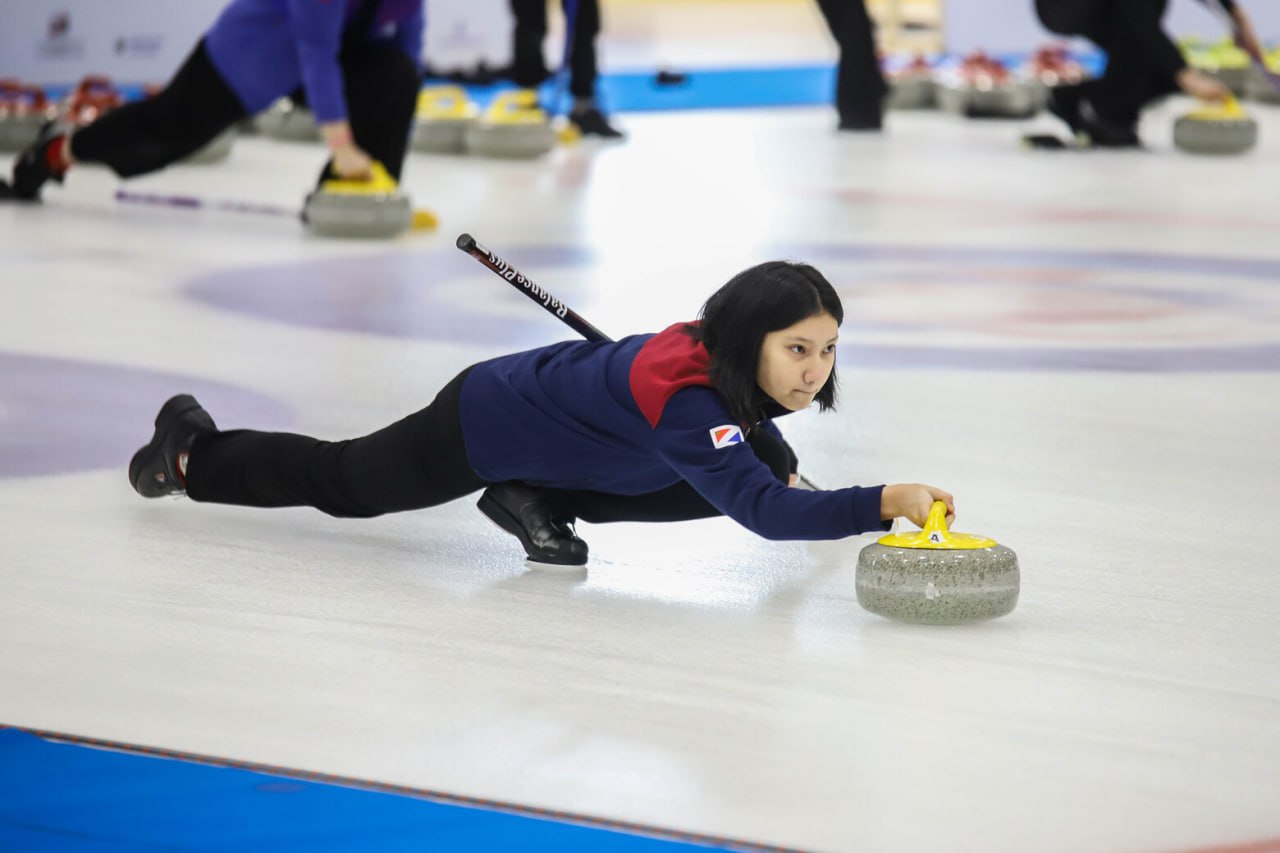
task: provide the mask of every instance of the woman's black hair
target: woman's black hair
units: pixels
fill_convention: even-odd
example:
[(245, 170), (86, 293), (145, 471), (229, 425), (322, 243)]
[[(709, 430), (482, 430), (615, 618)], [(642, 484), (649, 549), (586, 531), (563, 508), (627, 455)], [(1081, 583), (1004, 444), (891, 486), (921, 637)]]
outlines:
[[(843, 306), (833, 287), (817, 269), (805, 263), (785, 261), (769, 261), (744, 270), (733, 277), (707, 300), (700, 311), (700, 325), (688, 327), (689, 334), (703, 342), (711, 357), (709, 376), (736, 420), (751, 426), (766, 417), (765, 406), (772, 402), (757, 383), (760, 354), (765, 334), (786, 328), (811, 316), (829, 313), (840, 325), (843, 320)], [(837, 376), (834, 368), (815, 398), (821, 411), (835, 408)]]

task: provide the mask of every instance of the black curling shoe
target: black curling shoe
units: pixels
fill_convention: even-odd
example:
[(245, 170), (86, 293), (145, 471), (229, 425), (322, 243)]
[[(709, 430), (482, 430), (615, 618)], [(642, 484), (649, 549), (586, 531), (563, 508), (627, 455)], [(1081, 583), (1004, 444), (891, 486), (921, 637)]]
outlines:
[(217, 431), (211, 417), (190, 394), (173, 396), (161, 408), (155, 420), (155, 431), (150, 442), (135, 453), (129, 467), (129, 479), (134, 489), (144, 497), (151, 498), (185, 493), (185, 484), (178, 470), (178, 458), (181, 453), (188, 451), (195, 438), (202, 433)]
[(33, 201), (40, 199), (40, 189), (49, 179), (61, 184), (66, 170), (56, 171), (49, 166), (49, 148), (67, 132), (52, 120), (42, 127), (36, 140), (29, 145), (19, 156), (15, 162), (13, 169), (12, 195), (20, 200)]
[(602, 111), (595, 107), (571, 110), (568, 118), (570, 123), (574, 125), (583, 136), (594, 136), (606, 139), (619, 140), (625, 138), (625, 134), (610, 124), (607, 118)]
[(544, 492), (518, 482), (505, 482), (488, 486), (476, 505), (486, 516), (504, 530), (518, 538), (523, 546), (530, 561), (558, 565), (577, 566), (586, 564), (588, 557), (588, 546), (575, 532), (571, 520), (557, 516)]

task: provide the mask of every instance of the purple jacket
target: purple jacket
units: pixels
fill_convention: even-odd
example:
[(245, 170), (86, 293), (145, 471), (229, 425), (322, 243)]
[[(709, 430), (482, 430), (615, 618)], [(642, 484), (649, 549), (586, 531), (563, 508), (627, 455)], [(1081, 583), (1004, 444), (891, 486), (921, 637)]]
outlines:
[[(321, 124), (347, 118), (342, 72), (337, 59), (346, 31), (356, 12), (361, 0), (232, 0), (205, 36), (205, 45), (212, 63), (250, 114), (257, 113), (303, 84), (311, 110)], [(349, 38), (394, 44), (419, 65), (425, 21), (423, 0), (367, 0), (379, 6), (366, 33), (345, 35)]]

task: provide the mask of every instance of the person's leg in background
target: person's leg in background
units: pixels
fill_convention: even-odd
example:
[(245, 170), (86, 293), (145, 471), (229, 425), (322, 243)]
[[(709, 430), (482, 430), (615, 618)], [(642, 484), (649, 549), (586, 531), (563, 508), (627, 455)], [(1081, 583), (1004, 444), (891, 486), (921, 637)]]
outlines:
[[(408, 145), (421, 82), (416, 64), (395, 45), (375, 43), (346, 48), (340, 56), (343, 71), (348, 117), (356, 144), (384, 166), (392, 177), (399, 181)], [(330, 174), (327, 165), (324, 174)]]
[(835, 98), (840, 130), (872, 131), (881, 129), (883, 121), (883, 102), (889, 90), (880, 69), (875, 47), (874, 28), (863, 0), (816, 0), (831, 32), (839, 45), (840, 55), (837, 71)]
[(621, 139), (625, 135), (611, 124), (597, 101), (598, 67), (596, 44), (601, 28), (601, 14), (598, 0), (564, 0), (562, 7), (566, 18), (566, 26), (572, 29), (572, 42), (569, 58), (570, 91), (574, 101), (568, 119), (584, 136), (595, 136), (607, 139)]
[(1085, 35), (1098, 43), (1108, 54), (1107, 68), (1087, 101), (1103, 119), (1122, 125), (1135, 133), (1141, 111), (1153, 101), (1177, 90), (1175, 75), (1182, 62), (1180, 51), (1163, 31), (1162, 20), (1167, 8), (1167, 0), (1124, 0), (1115, 4), (1109, 14), (1112, 19), (1107, 26), (1094, 33), (1086, 31)]
[(1073, 131), (1086, 133), (1095, 145), (1106, 147), (1132, 147), (1140, 145), (1137, 128), (1141, 110), (1154, 100), (1177, 90), (1172, 70), (1181, 63), (1176, 48), (1161, 29), (1168, 0), (1118, 0), (1112, 4), (1096, 0), (1037, 0), (1036, 9), (1042, 23), (1056, 34), (1089, 38), (1107, 54), (1106, 68), (1100, 78), (1075, 85), (1058, 87), (1050, 95), (1049, 110), (1065, 122)]
[(104, 163), (123, 179), (156, 171), (189, 156), (247, 115), (243, 106), (209, 60), (202, 40), (162, 91), (152, 97), (122, 105), (83, 128), (71, 129), (52, 123), (43, 130), (39, 139), (20, 155), (14, 167), (14, 191), (20, 198), (37, 199), (42, 185), (49, 180), (61, 182), (67, 169), (75, 162)]
[(535, 89), (550, 77), (543, 52), (544, 41), (547, 33), (547, 0), (510, 0), (510, 7), (514, 20), (513, 40), (512, 81), (521, 88)]

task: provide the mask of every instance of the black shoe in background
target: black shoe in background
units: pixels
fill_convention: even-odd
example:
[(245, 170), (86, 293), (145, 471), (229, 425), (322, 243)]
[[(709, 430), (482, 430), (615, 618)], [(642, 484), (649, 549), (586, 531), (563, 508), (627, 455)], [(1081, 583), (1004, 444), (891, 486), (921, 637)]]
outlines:
[(67, 130), (51, 120), (43, 126), (35, 141), (22, 151), (15, 163), (13, 173), (12, 193), (15, 198), (30, 201), (39, 200), (41, 187), (50, 179), (61, 184), (66, 170), (55, 171), (49, 167), (49, 150), (55, 143), (59, 143)]
[(588, 108), (572, 110), (568, 116), (569, 122), (575, 126), (583, 136), (595, 136), (607, 139), (622, 139), (626, 137), (621, 131), (609, 124), (607, 117), (597, 107), (588, 107)]
[(837, 105), (839, 117), (838, 131), (870, 132), (881, 131), (883, 124), (884, 99), (880, 98), (867, 103)]
[(161, 408), (155, 420), (155, 431), (150, 442), (135, 453), (129, 467), (129, 479), (134, 489), (144, 497), (151, 498), (185, 493), (185, 482), (178, 470), (178, 456), (189, 450), (197, 435), (217, 431), (210, 414), (190, 395), (183, 394), (172, 397)]
[(574, 531), (572, 520), (560, 516), (555, 512), (545, 491), (517, 482), (507, 482), (489, 485), (479, 499), (478, 508), (501, 528), (519, 539), (530, 561), (559, 565), (585, 565), (588, 558), (588, 546)]
[(1067, 125), (1073, 136), (1082, 132), (1080, 110), (1081, 101), (1084, 93), (1082, 84), (1069, 84), (1050, 88), (1046, 106), (1048, 111)]
[(882, 131), (883, 125), (882, 115), (878, 114), (847, 114), (841, 117), (838, 124), (838, 131), (869, 132)]
[(1098, 112), (1088, 99), (1082, 99), (1079, 104), (1079, 111), (1080, 132), (1088, 136), (1092, 146), (1111, 148), (1141, 148), (1142, 145), (1134, 124), (1112, 120)]

